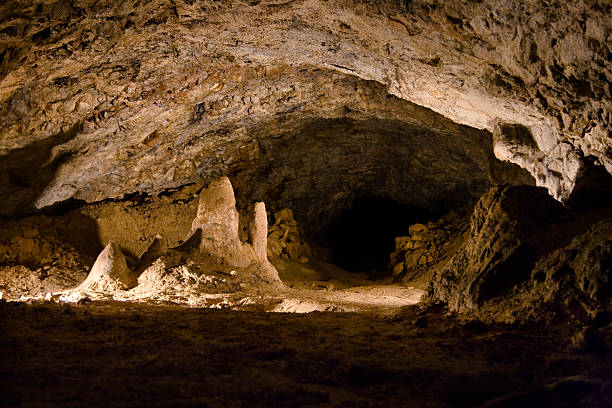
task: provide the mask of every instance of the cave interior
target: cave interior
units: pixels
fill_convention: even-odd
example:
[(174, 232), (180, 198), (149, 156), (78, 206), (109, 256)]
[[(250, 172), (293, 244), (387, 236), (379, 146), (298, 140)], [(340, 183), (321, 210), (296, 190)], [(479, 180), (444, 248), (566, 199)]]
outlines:
[(461, 407), (610, 407), (612, 400), (612, 5), (606, 0), (553, 1), (331, 0), (264, 1), (158, 0), (11, 0), (0, 5), (0, 370), (3, 406), (26, 407), (408, 406)]

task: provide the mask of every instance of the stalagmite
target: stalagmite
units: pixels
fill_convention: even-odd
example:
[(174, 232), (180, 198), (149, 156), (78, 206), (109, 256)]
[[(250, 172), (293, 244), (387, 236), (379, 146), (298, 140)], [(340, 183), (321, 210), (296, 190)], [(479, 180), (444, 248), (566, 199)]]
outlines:
[(201, 253), (212, 256), (218, 262), (235, 267), (243, 268), (253, 266), (260, 268), (265, 279), (278, 281), (278, 274), (272, 265), (268, 262), (266, 250), (267, 244), (267, 217), (264, 202), (255, 203), (248, 227), (249, 242), (242, 243), (239, 236), (239, 214), (236, 208), (236, 202), (232, 185), (228, 177), (222, 177), (213, 181), (200, 193), (197, 214), (193, 221), (190, 236), (200, 230), (202, 235), (199, 248)]
[(97, 258), (87, 278), (77, 289), (86, 291), (103, 292), (110, 292), (128, 289), (135, 285), (136, 280), (133, 272), (128, 268), (125, 257), (117, 245), (111, 242), (104, 249)]

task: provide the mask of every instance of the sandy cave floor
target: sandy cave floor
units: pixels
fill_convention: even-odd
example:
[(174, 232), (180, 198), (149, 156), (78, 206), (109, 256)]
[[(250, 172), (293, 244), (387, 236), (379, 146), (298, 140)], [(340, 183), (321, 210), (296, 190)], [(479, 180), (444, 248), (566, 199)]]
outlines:
[[(274, 262), (285, 285), (275, 292), (243, 292), (203, 294), (190, 302), (179, 296), (122, 301), (83, 296), (75, 303), (54, 301), (0, 302), (0, 382), (2, 386), (1, 406), (30, 407), (252, 407), (313, 406), (332, 407), (469, 407), (473, 406), (608, 407), (612, 401), (612, 353), (573, 350), (569, 340), (576, 329), (562, 323), (547, 328), (483, 323), (466, 316), (449, 315), (443, 307), (418, 304), (423, 288), (370, 280), (363, 275), (353, 274), (315, 259), (309, 263)], [(612, 349), (612, 325), (599, 330), (608, 350)]]
[(2, 406), (45, 407), (117, 407), (336, 406), (370, 407), (375, 406), (474, 406), (509, 393), (518, 393), (519, 404), (494, 406), (608, 406), (612, 400), (611, 355), (567, 351), (565, 327), (539, 328), (514, 328), (498, 325), (489, 326), (445, 315), (441, 308), (408, 307), (391, 317), (365, 313), (342, 313), (318, 312), (307, 314), (254, 312), (190, 308), (180, 305), (156, 305), (113, 301), (76, 304), (35, 303), (0, 303), (0, 380), (2, 384)]

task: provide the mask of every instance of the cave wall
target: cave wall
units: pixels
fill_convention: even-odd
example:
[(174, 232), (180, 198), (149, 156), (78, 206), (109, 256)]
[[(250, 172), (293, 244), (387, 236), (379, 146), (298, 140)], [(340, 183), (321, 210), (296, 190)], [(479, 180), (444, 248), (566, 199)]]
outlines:
[[(316, 136), (310, 128), (316, 123), (362, 123), (366, 129), (370, 120), (399, 120), (398, 128), (414, 127), (413, 109), (386, 109), (379, 94), (389, 95), (430, 109), (458, 123), (493, 132), (495, 155), (525, 167), (556, 199), (568, 198), (585, 157), (612, 171), (612, 140), (609, 129), (611, 88), (610, 3), (603, 1), (558, 2), (554, 1), (342, 1), (129, 1), (125, 2), (77, 0), (69, 2), (9, 1), (0, 6), (0, 194), (5, 203), (2, 214), (14, 214), (71, 199), (93, 202), (137, 192), (153, 194), (188, 183), (203, 182), (220, 175), (241, 173), (245, 164), (259, 161), (263, 135), (303, 117), (302, 132)], [(439, 131), (439, 116), (431, 115), (423, 126), (434, 130), (433, 144), (451, 143), (458, 134)], [(461, 130), (461, 145), (479, 139), (479, 132)], [(390, 143), (405, 133), (396, 129), (382, 137)], [(527, 137), (513, 137), (513, 125), (521, 125)], [(423, 143), (424, 159), (431, 159)]]

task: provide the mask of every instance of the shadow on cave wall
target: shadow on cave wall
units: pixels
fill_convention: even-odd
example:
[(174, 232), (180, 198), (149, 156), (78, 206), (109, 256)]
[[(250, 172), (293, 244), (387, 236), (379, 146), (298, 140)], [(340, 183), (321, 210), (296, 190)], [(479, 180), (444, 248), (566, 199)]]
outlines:
[[(0, 159), (0, 195), (3, 199), (3, 204), (0, 208), (0, 219), (6, 220), (23, 218), (36, 214), (44, 216), (59, 216), (51, 222), (46, 221), (42, 218), (35, 218), (30, 221), (39, 231), (42, 237), (54, 237), (71, 245), (83, 256), (87, 263), (93, 263), (102, 248), (101, 242), (98, 238), (98, 226), (92, 218), (75, 210), (85, 203), (78, 200), (70, 200), (39, 210), (34, 207), (34, 203), (46, 187), (53, 179), (60, 164), (69, 158), (69, 154), (53, 155), (53, 148), (74, 139), (82, 124), (78, 123), (67, 130), (48, 138), (31, 144), (24, 148), (11, 152)], [(39, 266), (39, 261), (35, 256), (29, 263), (33, 266)], [(6, 231), (9, 236), (11, 231)]]
[(70, 154), (61, 154), (51, 158), (53, 148), (72, 140), (79, 131), (82, 124), (78, 123), (66, 131), (62, 131), (56, 135), (11, 152), (1, 158), (0, 163), (0, 197), (4, 198), (3, 206), (0, 207), (0, 216), (9, 217), (23, 217), (35, 213), (34, 202), (53, 179), (59, 165), (68, 158)]
[(612, 205), (612, 177), (604, 167), (595, 163), (595, 158), (591, 157), (587, 157), (583, 160), (583, 164), (578, 174), (574, 188), (566, 203), (568, 207), (579, 212), (585, 212), (600, 209)]

